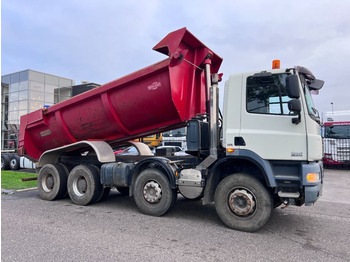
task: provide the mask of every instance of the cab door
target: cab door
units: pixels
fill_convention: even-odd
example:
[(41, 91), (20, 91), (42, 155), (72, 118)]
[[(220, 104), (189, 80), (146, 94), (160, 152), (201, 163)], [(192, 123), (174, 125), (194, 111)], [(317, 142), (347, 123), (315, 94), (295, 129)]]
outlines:
[(270, 74), (258, 74), (254, 75), (248, 74), (243, 75), (242, 80), (242, 92), (240, 136), (245, 142), (245, 146), (240, 148), (248, 149), (254, 152), (264, 159), (269, 160), (305, 160), (307, 157), (307, 152), (306, 129), (304, 116), (301, 112), (301, 122), (297, 124), (293, 123), (292, 119), (298, 117), (296, 113), (288, 111), (288, 101), (292, 99), (288, 97), (286, 89), (286, 79), (288, 75), (285, 71), (279, 70), (275, 70)]

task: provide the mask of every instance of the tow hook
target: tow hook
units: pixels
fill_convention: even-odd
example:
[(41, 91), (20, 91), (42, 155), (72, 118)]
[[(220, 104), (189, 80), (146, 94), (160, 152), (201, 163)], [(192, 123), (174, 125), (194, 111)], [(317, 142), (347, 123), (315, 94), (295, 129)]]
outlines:
[(285, 209), (289, 207), (290, 203), (290, 201), (288, 200), (284, 200), (283, 205), (285, 205), (281, 207), (281, 209)]

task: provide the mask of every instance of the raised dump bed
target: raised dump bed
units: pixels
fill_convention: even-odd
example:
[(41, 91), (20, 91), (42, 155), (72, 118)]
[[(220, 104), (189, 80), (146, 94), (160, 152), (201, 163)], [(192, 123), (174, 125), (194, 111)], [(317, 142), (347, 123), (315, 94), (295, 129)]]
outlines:
[(169, 34), (152, 49), (169, 56), (169, 58), (101, 86), (97, 88), (47, 108), (38, 110), (21, 117), (19, 141), (19, 154), (28, 156), (32, 159), (39, 159), (42, 153), (48, 150), (83, 140), (101, 140), (113, 145), (128, 140), (185, 126), (187, 121), (199, 114), (205, 113), (207, 96), (205, 85), (204, 61), (210, 56), (211, 64), (211, 73), (217, 73), (221, 64), (222, 59), (203, 44), (184, 27)]

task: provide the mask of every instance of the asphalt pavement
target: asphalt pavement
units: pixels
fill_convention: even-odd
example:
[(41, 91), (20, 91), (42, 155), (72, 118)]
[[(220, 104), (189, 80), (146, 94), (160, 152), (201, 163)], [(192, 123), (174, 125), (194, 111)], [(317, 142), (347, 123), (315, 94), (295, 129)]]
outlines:
[(21, 192), (2, 196), (1, 207), (2, 229), (1, 248), (1, 261), (299, 261), (350, 261), (349, 241), (350, 237), (350, 171), (326, 170), (323, 197), (312, 207), (290, 207), (283, 209), (279, 208), (275, 209), (270, 220), (264, 228), (255, 233), (245, 233), (229, 229), (222, 223), (216, 213), (213, 205), (202, 206), (201, 201), (190, 201), (179, 196), (174, 208), (163, 217), (152, 217), (140, 214), (132, 198), (121, 195), (114, 190), (106, 201), (89, 206), (76, 206), (68, 198), (53, 202), (41, 200), (36, 190)]

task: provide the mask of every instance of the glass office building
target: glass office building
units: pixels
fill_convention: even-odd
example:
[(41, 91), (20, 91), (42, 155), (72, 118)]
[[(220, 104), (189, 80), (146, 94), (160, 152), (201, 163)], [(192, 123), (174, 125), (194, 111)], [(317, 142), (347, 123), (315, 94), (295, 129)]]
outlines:
[(44, 73), (28, 69), (23, 71), (18, 72), (5, 75), (2, 76), (1, 81), (1, 146), (2, 150), (17, 148), (18, 134), (20, 121), (20, 117), (25, 114), (32, 112), (45, 106), (49, 106), (68, 99), (72, 96), (72, 87), (75, 83), (74, 80), (62, 77)]

